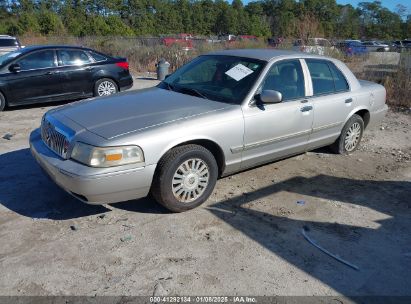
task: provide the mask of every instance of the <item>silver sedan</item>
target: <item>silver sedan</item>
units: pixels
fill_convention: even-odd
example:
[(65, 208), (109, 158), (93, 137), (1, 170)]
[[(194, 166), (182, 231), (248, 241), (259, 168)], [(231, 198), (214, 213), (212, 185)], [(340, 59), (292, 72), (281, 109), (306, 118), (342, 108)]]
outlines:
[(172, 211), (179, 212), (191, 209), (205, 202), (212, 192), (218, 178), (252, 167), (328, 145), (337, 153), (351, 153), (358, 147), (365, 129), (379, 123), (387, 111), (384, 86), (365, 81), (359, 81), (343, 63), (335, 59), (303, 53), (262, 49), (258, 50), (227, 50), (200, 56), (179, 69), (154, 88), (77, 102), (50, 111), (43, 117), (40, 128), (33, 131), (30, 137), (31, 152), (50, 177), (65, 190), (82, 201), (91, 204), (112, 203), (144, 197), (151, 193), (156, 200)]

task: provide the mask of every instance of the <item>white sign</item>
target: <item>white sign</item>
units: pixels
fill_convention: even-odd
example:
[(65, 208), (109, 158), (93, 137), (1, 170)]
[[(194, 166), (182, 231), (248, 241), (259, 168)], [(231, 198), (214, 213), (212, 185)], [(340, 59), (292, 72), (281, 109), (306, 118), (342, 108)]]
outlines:
[(254, 72), (252, 70), (245, 66), (241, 64), (238, 64), (226, 72), (224, 73), (237, 81), (239, 81)]

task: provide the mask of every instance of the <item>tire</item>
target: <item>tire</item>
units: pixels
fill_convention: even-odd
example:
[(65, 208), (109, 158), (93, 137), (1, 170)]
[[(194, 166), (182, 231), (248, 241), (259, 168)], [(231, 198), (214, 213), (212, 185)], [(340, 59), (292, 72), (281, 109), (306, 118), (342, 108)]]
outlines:
[(4, 110), (6, 106), (6, 101), (4, 96), (0, 91), (0, 112)]
[(204, 147), (197, 145), (192, 144), (181, 146), (171, 149), (160, 161), (157, 166), (151, 190), (151, 194), (155, 200), (168, 209), (174, 212), (181, 212), (189, 210), (199, 206), (206, 201), (211, 194), (215, 186), (218, 175), (218, 168), (217, 163), (212, 153)]
[(332, 150), (336, 153), (341, 154), (346, 154), (354, 152), (358, 147), (361, 141), (363, 135), (364, 129), (364, 122), (360, 115), (354, 114), (346, 123), (343, 128), (339, 137), (335, 142), (335, 143), (330, 146)]
[(112, 95), (118, 92), (119, 92), (118, 86), (117, 85), (114, 80), (108, 78), (104, 78), (99, 80), (95, 83), (94, 90), (94, 96), (100, 97), (103, 96), (107, 96)]

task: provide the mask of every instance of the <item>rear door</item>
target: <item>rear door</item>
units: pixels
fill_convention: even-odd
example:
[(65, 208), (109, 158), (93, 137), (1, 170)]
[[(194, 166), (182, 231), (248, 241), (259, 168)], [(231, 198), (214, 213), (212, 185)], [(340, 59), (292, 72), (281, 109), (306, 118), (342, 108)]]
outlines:
[(312, 133), (309, 140), (308, 150), (316, 147), (326, 145), (332, 143), (339, 135), (345, 121), (352, 109), (355, 102), (346, 79), (341, 71), (329, 60), (315, 59), (305, 59), (311, 78), (312, 88), (312, 95), (309, 99), (313, 106), (315, 114)]
[(94, 67), (91, 65), (95, 62), (89, 55), (86, 51), (79, 49), (58, 49), (57, 53), (59, 68), (60, 73), (64, 76), (64, 82), (63, 84), (68, 95), (73, 96), (71, 97), (88, 95), (92, 93), (93, 87), (92, 76)]
[(57, 64), (54, 50), (49, 49), (32, 52), (12, 63), (20, 65), (21, 71), (13, 73), (11, 71), (7, 78), (7, 83), (13, 104), (20, 104), (29, 103), (37, 101), (39, 102), (51, 100), (57, 95), (61, 94), (63, 90), (60, 77), (56, 72)]

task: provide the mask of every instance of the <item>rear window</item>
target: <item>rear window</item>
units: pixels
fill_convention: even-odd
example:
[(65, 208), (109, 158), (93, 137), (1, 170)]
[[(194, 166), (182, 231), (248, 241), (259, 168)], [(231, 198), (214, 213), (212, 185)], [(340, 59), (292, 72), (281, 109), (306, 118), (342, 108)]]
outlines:
[(14, 47), (19, 46), (18, 41), (15, 39), (0, 39), (0, 47)]

